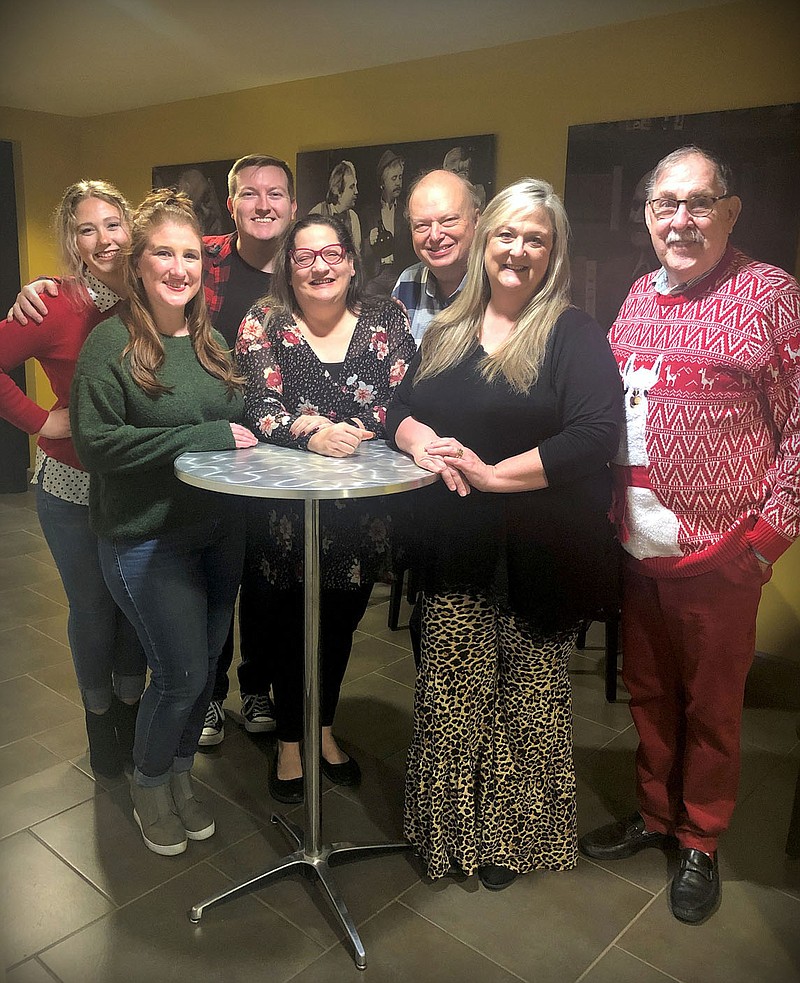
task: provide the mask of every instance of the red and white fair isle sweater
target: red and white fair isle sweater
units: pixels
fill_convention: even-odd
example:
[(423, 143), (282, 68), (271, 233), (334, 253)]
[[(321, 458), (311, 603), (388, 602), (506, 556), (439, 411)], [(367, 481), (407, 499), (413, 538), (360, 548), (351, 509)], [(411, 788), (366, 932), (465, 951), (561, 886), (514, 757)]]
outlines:
[(780, 268), (754, 261), (730, 246), (716, 270), (679, 296), (664, 296), (655, 291), (650, 273), (632, 286), (608, 337), (624, 379), (626, 428), (614, 467), (620, 493), (616, 515), (624, 548), (639, 561), (639, 571), (655, 577), (682, 577), (708, 572), (750, 547), (774, 562), (800, 534), (800, 285)]

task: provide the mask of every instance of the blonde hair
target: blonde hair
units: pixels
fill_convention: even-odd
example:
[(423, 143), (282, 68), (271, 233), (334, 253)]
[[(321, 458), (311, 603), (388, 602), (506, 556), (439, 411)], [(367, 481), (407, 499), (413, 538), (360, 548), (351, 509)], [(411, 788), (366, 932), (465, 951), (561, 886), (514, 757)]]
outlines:
[(129, 204), (123, 195), (110, 183), (100, 180), (82, 180), (71, 185), (65, 190), (53, 216), (53, 227), (61, 257), (63, 272), (73, 279), (65, 281), (64, 287), (70, 292), (72, 301), (79, 303), (90, 303), (86, 292), (87, 284), (84, 265), (77, 247), (77, 237), (78, 223), (76, 216), (77, 208), (82, 201), (93, 198), (101, 200), (116, 208), (122, 223), (128, 231), (131, 224), (131, 212)]
[(543, 361), (549, 336), (558, 318), (570, 305), (570, 273), (568, 253), (569, 223), (563, 204), (549, 183), (526, 176), (503, 189), (489, 203), (479, 221), (471, 248), (464, 288), (452, 304), (433, 319), (422, 338), (420, 367), (415, 377), (415, 383), (442, 373), (465, 359), (477, 348), (484, 316), (491, 292), (484, 264), (484, 253), (490, 236), (513, 217), (526, 216), (538, 210), (544, 211), (552, 225), (553, 241), (548, 268), (542, 284), (520, 314), (511, 335), (496, 352), (482, 359), (480, 369), (487, 382), (494, 382), (502, 375), (515, 392), (527, 392), (536, 380)]
[[(128, 298), (119, 315), (129, 331), (130, 340), (121, 357), (128, 357), (131, 374), (135, 382), (150, 396), (156, 397), (172, 390), (157, 378), (164, 361), (164, 346), (152, 315), (142, 281), (137, 274), (137, 266), (155, 229), (168, 222), (188, 226), (198, 239), (198, 248), (202, 253), (202, 233), (190, 197), (183, 192), (167, 189), (158, 189), (149, 193), (134, 213), (131, 231), (130, 248), (124, 269)], [(214, 339), (202, 285), (186, 306), (188, 332), (198, 361), (209, 374), (223, 381), (230, 395), (244, 382), (235, 373), (226, 350)]]

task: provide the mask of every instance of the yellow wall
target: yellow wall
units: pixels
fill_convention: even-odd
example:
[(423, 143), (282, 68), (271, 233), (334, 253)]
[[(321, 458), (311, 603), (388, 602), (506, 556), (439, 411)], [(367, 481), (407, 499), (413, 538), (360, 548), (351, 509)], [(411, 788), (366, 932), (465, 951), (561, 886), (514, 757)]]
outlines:
[[(80, 130), (79, 121), (67, 117), (0, 108), (0, 138), (14, 144), (14, 170), (16, 189), (21, 278), (24, 283), (32, 276), (58, 270), (58, 264), (50, 228), (50, 218), (60, 191), (79, 178), (79, 150)], [(46, 378), (37, 363), (30, 361), (26, 367), (27, 391), (43, 405), (51, 405), (54, 398)], [(12, 298), (1, 297), (0, 302), (0, 317), (4, 316)], [(31, 453), (35, 445), (35, 438), (31, 438)]]
[[(0, 136), (19, 141), (24, 181), (22, 197), (27, 238), (23, 246), (23, 273), (43, 269), (51, 256), (44, 242), (44, 230), (59, 189), (80, 176), (109, 178), (135, 202), (148, 191), (152, 165), (235, 157), (250, 152), (270, 152), (293, 162), (297, 152), (320, 148), (437, 138), (447, 134), (494, 133), (497, 137), (498, 187), (525, 173), (545, 178), (563, 191), (568, 125), (628, 118), (759, 106), (800, 100), (800, 60), (797, 56), (800, 8), (786, 0), (740, 3), (485, 50), (255, 89), (78, 121), (0, 110)], [(800, 658), (800, 552), (797, 546), (783, 559), (765, 595), (759, 629), (759, 647)]]

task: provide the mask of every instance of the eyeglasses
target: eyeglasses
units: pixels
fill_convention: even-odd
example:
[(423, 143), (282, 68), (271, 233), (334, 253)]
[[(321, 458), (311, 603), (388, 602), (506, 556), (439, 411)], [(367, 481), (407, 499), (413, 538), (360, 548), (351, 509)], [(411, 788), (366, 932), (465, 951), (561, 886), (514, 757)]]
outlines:
[(333, 266), (339, 265), (345, 258), (347, 254), (347, 250), (345, 246), (339, 243), (327, 245), (318, 250), (307, 248), (291, 249), (289, 254), (295, 265), (299, 268), (307, 268), (312, 266), (317, 256), (321, 257), (326, 264)]
[(717, 196), (705, 195), (696, 195), (686, 199), (677, 199), (669, 197), (661, 197), (648, 200), (650, 206), (656, 219), (670, 218), (675, 215), (681, 204), (685, 204), (688, 212), (694, 217), (705, 217), (711, 214), (716, 202), (731, 197), (730, 193)]

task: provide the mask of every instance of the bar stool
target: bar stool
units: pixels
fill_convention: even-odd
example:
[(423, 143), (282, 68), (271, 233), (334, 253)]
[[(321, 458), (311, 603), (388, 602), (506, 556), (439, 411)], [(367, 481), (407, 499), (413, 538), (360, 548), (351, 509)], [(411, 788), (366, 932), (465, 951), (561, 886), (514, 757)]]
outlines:
[[(617, 694), (617, 684), (619, 641), (619, 613), (608, 617), (604, 622), (605, 634), (605, 697), (607, 702), (612, 703), (616, 702)], [(576, 648), (583, 650), (586, 644), (586, 636), (589, 625), (587, 622), (579, 632), (576, 642)]]

